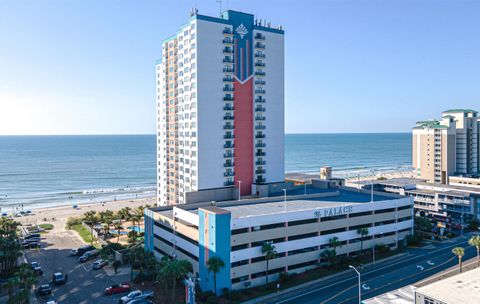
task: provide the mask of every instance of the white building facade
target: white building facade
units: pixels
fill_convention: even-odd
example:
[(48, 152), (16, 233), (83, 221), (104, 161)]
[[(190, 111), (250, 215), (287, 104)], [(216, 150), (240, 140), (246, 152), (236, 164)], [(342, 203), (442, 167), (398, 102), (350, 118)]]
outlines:
[(254, 15), (228, 10), (219, 18), (200, 15), (195, 12), (176, 34), (162, 42), (162, 57), (156, 64), (157, 87), (157, 196), (159, 205), (185, 204), (186, 193), (190, 192), (227, 187), (240, 187), (242, 196), (252, 194), (256, 185), (283, 181), (284, 177), (284, 32), (279, 28), (273, 28), (254, 20)]

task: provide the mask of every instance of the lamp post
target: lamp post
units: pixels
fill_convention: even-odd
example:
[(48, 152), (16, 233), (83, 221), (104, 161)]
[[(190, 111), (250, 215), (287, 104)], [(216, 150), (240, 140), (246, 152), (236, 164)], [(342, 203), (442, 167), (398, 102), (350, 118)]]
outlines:
[(358, 276), (358, 303), (361, 304), (361, 276), (360, 272), (354, 267), (355, 266), (349, 265), (349, 268), (353, 269), (357, 274)]
[(283, 189), (284, 195), (284, 210), (286, 216), (286, 207), (287, 197), (287, 193), (286, 189)]
[(239, 188), (238, 192), (239, 190), (238, 195), (238, 199), (240, 202), (241, 198), (241, 181), (238, 181), (239, 186), (238, 190)]

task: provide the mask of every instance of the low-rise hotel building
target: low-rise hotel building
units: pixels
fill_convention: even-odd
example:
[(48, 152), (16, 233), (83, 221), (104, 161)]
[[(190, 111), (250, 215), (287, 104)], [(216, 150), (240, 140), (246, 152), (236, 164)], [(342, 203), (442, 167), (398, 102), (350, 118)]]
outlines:
[(280, 272), (299, 273), (319, 266), (326, 262), (321, 257), (321, 252), (330, 248), (329, 241), (334, 237), (338, 237), (342, 245), (336, 249), (338, 255), (350, 255), (360, 252), (362, 238), (357, 232), (358, 228), (367, 227), (370, 233), (364, 239), (363, 248), (372, 248), (374, 244), (383, 243), (395, 249), (413, 230), (413, 202), (411, 198), (390, 194), (374, 195), (372, 204), (370, 193), (345, 188), (335, 189), (309, 189), (307, 195), (291, 195), (285, 200), (282, 196), (278, 197), (237, 201), (184, 205), (172, 207), (159, 207), (147, 209), (145, 213), (145, 248), (159, 257), (168, 256), (190, 261), (203, 291), (213, 290), (213, 274), (207, 270), (207, 260), (213, 256), (221, 258), (226, 264), (217, 275), (217, 293), (226, 288), (235, 290), (265, 284), (267, 263), (261, 249), (262, 245), (267, 242), (272, 242), (277, 252), (276, 257), (269, 261), (269, 281), (277, 279)]

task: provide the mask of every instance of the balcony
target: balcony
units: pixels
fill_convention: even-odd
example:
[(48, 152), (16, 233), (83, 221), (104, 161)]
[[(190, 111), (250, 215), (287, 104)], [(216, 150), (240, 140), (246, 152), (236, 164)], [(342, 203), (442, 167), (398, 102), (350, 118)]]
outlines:
[(259, 160), (255, 162), (255, 165), (260, 165), (258, 166), (265, 165), (266, 165), (266, 161), (261, 161)]
[(233, 130), (234, 128), (234, 126), (232, 125), (227, 124), (223, 126), (223, 129), (226, 130)]
[(257, 121), (262, 121), (266, 120), (266, 117), (264, 116), (256, 116), (255, 119)]
[(255, 138), (260, 139), (265, 138), (265, 134), (259, 133), (258, 132), (255, 136)]
[(255, 71), (255, 76), (264, 76), (267, 74), (263, 71)]
[(260, 157), (260, 156), (264, 156), (267, 154), (265, 152), (261, 151), (257, 151), (255, 154), (255, 156)]
[(266, 102), (266, 99), (261, 97), (257, 97), (255, 100), (255, 102), (259, 103), (263, 103)]
[(228, 35), (233, 35), (233, 31), (229, 28), (224, 28), (222, 32), (223, 34)]
[(224, 186), (233, 186), (234, 185), (234, 181), (225, 181), (224, 184)]
[(223, 53), (229, 54), (233, 54), (233, 49), (232, 49), (228, 47), (227, 47), (223, 49)]
[(262, 107), (256, 107), (255, 110), (255, 112), (265, 112), (266, 110), (266, 108)]
[(234, 172), (224, 172), (224, 176), (227, 177), (234, 176)]
[(223, 38), (223, 44), (229, 45), (233, 45), (233, 40), (229, 38), (225, 38), (224, 40)]
[(233, 68), (228, 67), (224, 67), (223, 70), (224, 73), (232, 73), (234, 72)]
[(233, 77), (223, 77), (223, 82), (233, 82), (234, 81)]
[(264, 35), (260, 33), (256, 33), (255, 38), (257, 40), (265, 40), (265, 35)]
[(256, 125), (255, 128), (257, 130), (262, 130), (266, 129), (266, 126), (264, 125)]
[(255, 48), (258, 49), (265, 49), (265, 44), (258, 42), (256, 43), (255, 44)]
[(264, 94), (267, 92), (265, 90), (261, 89), (257, 89), (256, 91), (255, 89), (255, 94)]
[(223, 100), (226, 101), (233, 101), (234, 100), (233, 96), (224, 96)]
[(254, 65), (257, 67), (265, 67), (265, 63), (263, 62), (256, 61)]
[(260, 183), (265, 183), (266, 181), (266, 179), (262, 177), (257, 177), (257, 180), (256, 178), (255, 183), (259, 184)]
[(229, 104), (225, 105), (223, 108), (223, 110), (228, 111), (232, 111), (234, 110), (234, 106), (233, 106)]
[(232, 115), (226, 115), (222, 118), (225, 120), (234, 120), (234, 116)]
[(254, 55), (255, 58), (265, 58), (265, 54), (260, 52), (256, 52)]
[(261, 148), (266, 147), (266, 144), (264, 143), (256, 143), (255, 146), (257, 148)]
[(225, 139), (234, 139), (234, 135), (232, 134), (226, 134), (222, 137)]
[(265, 174), (266, 172), (266, 170), (264, 169), (258, 169), (254, 172), (257, 174)]
[(234, 91), (234, 87), (230, 86), (224, 86), (223, 89), (224, 92), (232, 92)]
[(233, 158), (234, 157), (234, 153), (224, 153), (224, 158)]
[(223, 59), (223, 63), (232, 63), (233, 65), (234, 62), (232, 58), (230, 57), (226, 57)]
[(232, 167), (234, 167), (234, 163), (232, 162), (226, 162), (222, 165), (227, 168)]
[(233, 148), (236, 146), (233, 144), (224, 144), (224, 146), (222, 147), (227, 148)]
[(267, 83), (263, 80), (257, 80), (259, 79), (255, 80), (255, 84), (258, 85), (264, 85)]

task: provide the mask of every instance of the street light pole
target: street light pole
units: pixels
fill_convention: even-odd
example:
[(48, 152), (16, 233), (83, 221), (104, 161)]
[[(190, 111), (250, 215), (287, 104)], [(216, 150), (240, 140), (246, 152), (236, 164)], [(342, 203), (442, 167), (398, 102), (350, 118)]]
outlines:
[(306, 180), (304, 180), (304, 194), (306, 197), (307, 193), (307, 187)]
[(239, 184), (238, 197), (239, 202), (241, 199), (241, 181), (238, 181)]
[(354, 267), (355, 266), (349, 265), (349, 268), (353, 269), (357, 274), (358, 276), (358, 303), (361, 304), (361, 276), (360, 272)]

